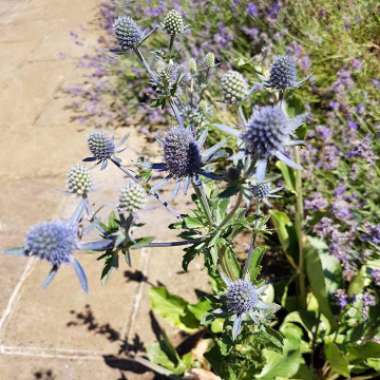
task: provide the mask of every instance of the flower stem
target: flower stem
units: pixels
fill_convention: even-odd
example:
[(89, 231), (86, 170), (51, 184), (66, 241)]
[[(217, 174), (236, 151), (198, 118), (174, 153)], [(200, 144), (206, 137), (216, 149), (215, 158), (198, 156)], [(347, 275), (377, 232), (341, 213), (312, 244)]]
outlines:
[(154, 76), (155, 76), (148, 63), (145, 59), (138, 47), (137, 47), (133, 49), (134, 51), (141, 63), (143, 65), (150, 77), (154, 78)]
[(246, 126), (247, 122), (246, 118), (244, 114), (244, 110), (243, 110), (242, 106), (239, 106), (238, 110), (241, 126), (244, 128)]
[(171, 36), (170, 34), (169, 50), (169, 56), (171, 56), (171, 53), (174, 45), (174, 41), (176, 36), (176, 34), (172, 34)]
[(177, 104), (176, 104), (174, 99), (170, 99), (169, 102), (170, 106), (177, 121), (180, 127), (183, 128), (184, 126), (183, 118), (182, 117), (178, 108)]
[[(304, 238), (303, 229), (302, 225), (304, 217), (303, 199), (302, 180), (302, 172), (298, 170), (295, 173), (296, 201), (296, 205), (295, 226), (298, 242), (298, 249), (299, 253), (298, 266), (299, 275), (298, 280), (299, 297), (300, 305), (305, 309), (306, 303), (305, 273), (304, 252)], [(300, 165), (300, 157), (299, 148), (295, 146), (295, 162)]]
[(204, 239), (196, 239), (194, 240), (175, 241), (171, 242), (152, 242), (145, 245), (141, 245), (135, 248), (132, 245), (131, 249), (151, 248), (158, 248), (171, 247), (188, 245), (192, 245), (192, 244), (201, 242)]
[(210, 227), (213, 227), (214, 224), (212, 215), (211, 211), (202, 183), (198, 184), (193, 181), (192, 180), (192, 185), (203, 209), (205, 213)]

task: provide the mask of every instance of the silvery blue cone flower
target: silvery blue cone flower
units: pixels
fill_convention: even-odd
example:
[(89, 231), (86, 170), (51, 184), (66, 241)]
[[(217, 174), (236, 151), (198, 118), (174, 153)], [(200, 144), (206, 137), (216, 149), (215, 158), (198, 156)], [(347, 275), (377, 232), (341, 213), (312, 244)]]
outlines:
[(128, 16), (119, 16), (115, 21), (113, 26), (115, 35), (119, 45), (121, 51), (127, 51), (131, 49), (137, 48), (141, 42), (143, 38), (143, 34), (140, 28), (132, 18)]
[(219, 149), (226, 143), (223, 141), (202, 152), (202, 148), (207, 136), (207, 130), (202, 133), (198, 140), (196, 140), (191, 128), (176, 127), (170, 130), (166, 135), (162, 142), (164, 157), (164, 162), (149, 164), (149, 168), (168, 173), (166, 177), (152, 188), (150, 192), (155, 192), (163, 186), (173, 177), (176, 181), (176, 186), (173, 192), (174, 198), (180, 189), (182, 182), (184, 191), (186, 194), (192, 179), (199, 185), (199, 174), (212, 179), (220, 179), (217, 175), (204, 169), (204, 166), (211, 162), (218, 157)]
[(84, 270), (77, 259), (73, 255), (76, 250), (102, 250), (110, 245), (110, 241), (104, 240), (91, 243), (81, 243), (78, 239), (78, 222), (81, 217), (82, 210), (79, 206), (69, 221), (57, 220), (44, 222), (31, 227), (27, 233), (24, 246), (22, 247), (8, 249), (4, 251), (7, 254), (18, 256), (33, 256), (49, 262), (52, 266), (51, 270), (43, 283), (43, 287), (47, 287), (55, 277), (62, 264), (70, 264), (74, 269), (78, 277), (82, 288), (86, 293), (88, 290), (88, 284), (87, 277)]
[(277, 57), (270, 70), (270, 75), (269, 79), (265, 81), (264, 86), (272, 88), (278, 90), (283, 91), (287, 89), (295, 88), (304, 82), (307, 78), (301, 81), (297, 81), (297, 75), (296, 62), (292, 57), (288, 56), (281, 56)]
[(257, 182), (263, 182), (266, 172), (267, 162), (270, 157), (274, 156), (294, 169), (303, 169), (299, 165), (292, 161), (285, 153), (287, 147), (302, 143), (298, 140), (291, 140), (295, 130), (305, 122), (306, 114), (299, 115), (293, 118), (288, 118), (282, 108), (281, 104), (264, 106), (254, 108), (252, 116), (248, 121), (243, 132), (234, 129), (224, 125), (217, 125), (218, 128), (237, 137), (243, 145), (245, 153), (256, 161), (256, 176)]
[[(103, 132), (98, 131), (94, 131), (89, 135), (87, 141), (89, 150), (91, 153), (93, 155), (82, 160), (86, 162), (97, 161), (97, 164), (101, 164), (101, 169), (106, 169), (108, 161), (112, 162), (117, 166), (121, 167), (121, 160), (114, 155), (123, 151), (127, 148), (121, 148), (120, 146), (116, 146), (115, 142), (114, 137), (109, 136)], [(121, 146), (125, 141), (127, 139), (122, 139)]]
[(263, 302), (264, 295), (267, 289), (267, 285), (260, 286), (258, 287), (251, 283), (247, 274), (243, 279), (239, 279), (235, 281), (230, 280), (227, 276), (222, 273), (222, 277), (227, 287), (226, 291), (222, 298), (223, 302), (223, 309), (218, 309), (213, 312), (217, 315), (220, 314), (230, 316), (232, 316), (233, 320), (232, 337), (234, 341), (237, 338), (242, 329), (242, 323), (250, 319), (256, 324), (259, 324), (264, 322), (280, 308), (277, 304)]
[(268, 206), (272, 206), (269, 199), (279, 198), (281, 197), (277, 193), (282, 190), (282, 187), (277, 188), (273, 188), (269, 182), (261, 182), (259, 183), (249, 183), (247, 187), (243, 189), (243, 192), (247, 199), (248, 199), (249, 203), (254, 200), (257, 203), (263, 203)]

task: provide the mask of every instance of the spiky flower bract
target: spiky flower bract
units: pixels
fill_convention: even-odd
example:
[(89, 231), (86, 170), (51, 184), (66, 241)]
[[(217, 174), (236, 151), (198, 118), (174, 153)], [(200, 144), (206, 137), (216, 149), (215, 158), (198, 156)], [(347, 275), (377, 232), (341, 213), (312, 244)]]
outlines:
[(174, 177), (179, 178), (187, 176), (191, 176), (200, 171), (202, 165), (202, 161), (199, 147), (190, 129), (180, 128), (174, 128), (168, 132), (164, 140), (164, 159), (170, 174)]
[(266, 168), (268, 158), (273, 155), (295, 169), (301, 168), (284, 154), (287, 145), (293, 145), (297, 142), (291, 141), (291, 137), (293, 133), (304, 121), (306, 115), (300, 115), (292, 119), (287, 118), (280, 105), (273, 106), (267, 106), (257, 107), (254, 111), (252, 117), (248, 120), (245, 131), (241, 134), (241, 138), (244, 144), (246, 153), (251, 155), (258, 160), (257, 165), (257, 178), (260, 183), (264, 179)]
[(36, 256), (41, 259), (49, 261), (54, 266), (59, 266), (63, 263), (67, 263), (71, 261), (71, 255), (77, 247), (76, 242), (76, 231), (70, 224), (57, 220), (58, 221), (46, 222), (32, 226), (27, 235), (24, 249), (27, 256)]
[(114, 32), (117, 39), (119, 45), (122, 50), (127, 50), (131, 49), (136, 48), (142, 39), (143, 35), (139, 27), (131, 17), (127, 16), (120, 16), (115, 20), (114, 25)]
[(183, 33), (185, 28), (185, 25), (182, 17), (175, 9), (169, 11), (165, 17), (163, 24), (163, 26), (165, 30), (170, 36), (174, 36), (174, 35)]
[(116, 146), (115, 148), (115, 143), (113, 138), (108, 136), (102, 132), (94, 132), (89, 135), (87, 142), (88, 142), (88, 147), (93, 156), (94, 159), (100, 162), (106, 161), (106, 160), (110, 159), (115, 152)]
[(191, 127), (186, 128), (182, 127), (177, 127), (169, 130), (162, 142), (164, 163), (149, 164), (151, 168), (168, 172), (167, 177), (152, 188), (151, 191), (155, 191), (162, 187), (169, 179), (174, 178), (177, 184), (173, 194), (177, 194), (181, 184), (184, 180), (184, 191), (186, 193), (192, 178), (199, 184), (199, 174), (214, 179), (218, 179), (218, 176), (204, 169), (205, 165), (213, 160), (216, 154), (225, 142), (223, 141), (202, 152), (202, 148), (207, 136), (207, 129), (202, 133), (200, 137), (196, 140)]
[(275, 89), (280, 90), (284, 90), (290, 88), (297, 87), (299, 83), (297, 80), (297, 75), (296, 64), (293, 58), (288, 56), (283, 56), (277, 58), (273, 64), (270, 71), (270, 78), (265, 82), (266, 86)]
[(228, 312), (239, 315), (248, 312), (254, 308), (258, 300), (258, 296), (256, 288), (247, 280), (238, 280), (229, 284), (226, 296), (226, 304)]
[(253, 284), (246, 278), (233, 281), (223, 275), (222, 277), (228, 287), (224, 295), (224, 308), (226, 313), (233, 316), (232, 337), (234, 341), (240, 333), (242, 328), (242, 323), (249, 318), (255, 323), (258, 324), (265, 322), (269, 317), (279, 309), (278, 305), (271, 303), (265, 303), (263, 299), (264, 294), (267, 288), (265, 285), (258, 287)]
[(243, 76), (239, 72), (232, 70), (230, 70), (224, 74), (221, 79), (221, 88), (223, 93), (224, 101), (228, 104), (233, 104), (241, 102), (243, 99), (247, 97), (249, 91), (247, 82)]
[(253, 185), (250, 189), (252, 193), (253, 196), (257, 199), (261, 201), (269, 197), (271, 192), (271, 188), (269, 184), (267, 183), (260, 183), (256, 185)]
[(68, 192), (78, 195), (82, 197), (86, 197), (89, 192), (91, 191), (93, 186), (90, 174), (88, 170), (85, 166), (79, 165), (74, 165), (70, 170), (67, 177), (67, 188)]
[(143, 208), (145, 204), (147, 199), (147, 195), (145, 191), (142, 186), (135, 182), (129, 181), (122, 189), (119, 196), (119, 201), (118, 208), (119, 212), (124, 213), (124, 212), (133, 213)]

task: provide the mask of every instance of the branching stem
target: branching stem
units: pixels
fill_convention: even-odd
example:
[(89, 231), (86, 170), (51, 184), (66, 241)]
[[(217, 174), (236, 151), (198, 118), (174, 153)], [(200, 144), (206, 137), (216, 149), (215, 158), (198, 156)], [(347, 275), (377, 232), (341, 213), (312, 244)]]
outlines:
[(139, 49), (138, 47), (137, 47), (133, 49), (139, 60), (144, 67), (150, 77), (153, 78), (155, 77), (155, 75), (147, 61), (145, 59), (143, 55)]
[[(299, 298), (300, 304), (304, 309), (306, 305), (305, 273), (304, 252), (304, 238), (303, 229), (302, 225), (304, 217), (303, 199), (302, 180), (302, 172), (298, 170), (295, 173), (296, 201), (296, 205), (295, 226), (298, 242), (299, 257), (298, 262), (298, 267), (299, 275), (298, 280), (299, 294)], [(299, 148), (295, 146), (295, 162), (300, 165), (300, 155)]]

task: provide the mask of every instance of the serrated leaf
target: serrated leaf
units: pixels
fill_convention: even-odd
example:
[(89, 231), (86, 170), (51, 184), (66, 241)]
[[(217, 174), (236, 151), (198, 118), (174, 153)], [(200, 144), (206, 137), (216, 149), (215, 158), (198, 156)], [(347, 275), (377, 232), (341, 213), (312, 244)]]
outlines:
[(192, 313), (197, 320), (200, 321), (204, 318), (205, 314), (209, 311), (211, 307), (211, 303), (208, 299), (204, 299), (195, 304), (187, 306), (188, 310)]
[(330, 343), (325, 345), (325, 350), (326, 358), (330, 365), (333, 371), (340, 375), (345, 376), (347, 379), (350, 375), (349, 366), (348, 367), (349, 364), (346, 358), (343, 353), (339, 350), (338, 346), (334, 343)]
[(136, 249), (147, 246), (148, 245), (153, 242), (153, 240), (156, 238), (153, 236), (145, 236), (147, 237), (142, 237), (135, 240), (133, 244), (132, 243), (131, 248)]
[(189, 216), (185, 218), (184, 221), (186, 227), (192, 229), (196, 228), (200, 228), (203, 227), (203, 224), (201, 220), (197, 217), (191, 217)]
[(188, 332), (192, 332), (196, 331), (193, 324), (194, 320), (187, 319), (186, 316), (188, 316), (188, 308), (187, 310), (188, 303), (182, 298), (174, 295), (168, 292), (166, 288), (162, 287), (158, 287), (154, 288), (150, 288), (149, 295), (152, 310), (158, 314), (174, 326), (184, 331)]
[(367, 342), (369, 343), (361, 344), (356, 344), (348, 345), (348, 356), (350, 361), (353, 360), (372, 358), (380, 359), (380, 344), (373, 342)]

